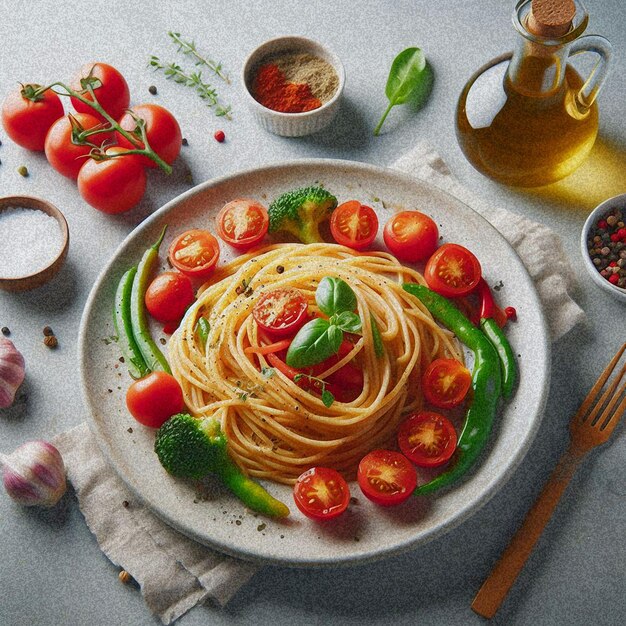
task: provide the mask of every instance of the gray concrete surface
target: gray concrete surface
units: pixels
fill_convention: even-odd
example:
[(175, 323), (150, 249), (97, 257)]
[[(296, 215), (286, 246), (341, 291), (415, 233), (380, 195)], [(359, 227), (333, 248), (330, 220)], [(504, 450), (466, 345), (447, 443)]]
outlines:
[[(83, 63), (99, 59), (120, 68), (130, 84), (133, 102), (154, 101), (173, 110), (189, 142), (170, 177), (150, 172), (148, 193), (138, 208), (118, 218), (100, 214), (82, 202), (71, 181), (63, 179), (47, 166), (43, 156), (21, 151), (0, 132), (0, 194), (27, 193), (47, 197), (67, 214), (72, 240), (68, 262), (56, 280), (40, 290), (19, 295), (0, 293), (0, 324), (9, 326), (28, 363), (28, 379), (17, 407), (0, 413), (0, 450), (9, 451), (28, 438), (47, 438), (84, 420), (79, 384), (76, 338), (83, 306), (100, 268), (126, 234), (148, 214), (189, 187), (188, 175), (196, 182), (269, 161), (328, 156), (387, 165), (421, 139), (435, 144), (456, 176), (488, 200), (547, 223), (559, 233), (580, 280), (575, 296), (589, 318), (554, 346), (552, 382), (545, 418), (533, 447), (511, 480), (487, 506), (450, 534), (414, 552), (378, 563), (346, 569), (307, 571), (265, 567), (224, 610), (198, 608), (180, 620), (180, 624), (419, 624), (448, 625), (482, 623), (469, 609), (472, 598), (542, 486), (567, 443), (567, 422), (608, 358), (626, 336), (625, 307), (591, 284), (579, 254), (579, 233), (587, 212), (601, 200), (626, 191), (626, 5), (620, 0), (588, 0), (591, 32), (603, 34), (614, 43), (613, 71), (600, 98), (601, 135), (588, 161), (567, 180), (547, 188), (524, 192), (499, 185), (481, 176), (466, 162), (456, 142), (453, 122), (456, 99), (465, 81), (478, 66), (513, 46), (512, 2), (503, 0), (352, 2), (261, 0), (253, 3), (234, 0), (123, 3), (98, 0), (87, 3), (1, 1), (2, 44), (0, 48), (0, 97), (20, 81), (45, 82), (68, 77)], [(626, 440), (622, 426), (612, 444), (589, 455), (494, 623), (518, 625), (611, 625), (621, 623), (626, 613)], [(138, 592), (118, 582), (116, 569), (99, 550), (71, 494), (53, 511), (24, 510), (0, 496), (0, 624), (8, 626), (154, 624)], [(305, 33), (331, 46), (342, 57), (347, 75), (345, 101), (336, 123), (318, 135), (299, 139), (277, 138), (258, 129), (244, 106), (239, 75), (245, 56), (253, 47), (272, 36)], [(235, 80), (221, 91), (233, 107), (233, 122), (217, 120), (189, 91), (152, 73), (146, 64), (150, 54), (176, 59), (166, 31), (178, 30), (223, 62)], [(383, 135), (374, 139), (371, 132), (386, 104), (383, 87), (394, 54), (413, 44), (424, 48), (436, 74), (433, 96), (418, 115), (399, 109), (390, 114)], [(55, 329), (61, 345), (54, 353), (41, 344), (41, 328), (48, 323)], [(220, 145), (211, 138), (216, 129), (224, 128), (228, 141)], [(24, 180), (15, 169), (25, 163), (32, 174)], [(159, 88), (156, 98), (147, 93), (152, 83)]]

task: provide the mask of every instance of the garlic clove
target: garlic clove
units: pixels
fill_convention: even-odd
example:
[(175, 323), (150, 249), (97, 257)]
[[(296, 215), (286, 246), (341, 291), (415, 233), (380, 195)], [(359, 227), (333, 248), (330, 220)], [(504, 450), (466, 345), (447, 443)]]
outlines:
[(17, 502), (25, 506), (38, 506), (49, 507), (53, 506), (61, 499), (67, 488), (64, 463), (60, 453), (53, 445), (43, 441), (30, 441), (17, 448), (12, 454), (5, 456), (0, 454), (0, 461), (2, 465), (3, 483), (9, 496)]
[(17, 391), (25, 377), (25, 364), (23, 356), (16, 348), (11, 340), (4, 338), (0, 338), (0, 409), (8, 407), (12, 405)]

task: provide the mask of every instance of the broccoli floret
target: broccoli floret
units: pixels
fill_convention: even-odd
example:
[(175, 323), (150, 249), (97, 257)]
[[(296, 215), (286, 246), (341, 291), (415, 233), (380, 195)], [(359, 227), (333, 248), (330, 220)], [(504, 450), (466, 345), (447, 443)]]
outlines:
[(159, 428), (156, 435), (155, 451), (162, 465), (169, 474), (178, 477), (199, 480), (212, 473), (217, 475), (232, 492), (248, 507), (258, 512), (275, 517), (284, 517), (290, 514), (288, 507), (274, 498), (257, 483), (245, 476), (229, 456), (227, 449), (227, 439), (217, 419), (210, 417), (200, 419), (184, 413), (180, 413), (173, 416)]
[(323, 188), (311, 186), (284, 193), (271, 203), (269, 210), (269, 232), (284, 231), (292, 234), (305, 244), (323, 241), (319, 232), (319, 224), (328, 218), (337, 205), (337, 198)]

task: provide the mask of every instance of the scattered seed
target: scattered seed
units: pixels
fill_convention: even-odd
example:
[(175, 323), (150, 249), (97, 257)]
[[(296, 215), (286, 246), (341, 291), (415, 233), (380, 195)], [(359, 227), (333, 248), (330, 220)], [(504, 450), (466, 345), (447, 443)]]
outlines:
[(133, 428), (131, 427), (130, 426), (127, 430), (127, 432), (132, 434), (133, 432)]
[(44, 338), (44, 344), (48, 347), (52, 349), (57, 347), (58, 343), (57, 337), (53, 335), (49, 335)]
[(45, 326), (43, 329), (43, 335), (46, 336), (50, 336), (54, 335), (54, 333), (51, 327), (49, 326)]
[(7, 327), (5, 326), (1, 328), (1, 330), (2, 334), (6, 336), (10, 335), (10, 329)]
[(262, 523), (257, 526), (257, 531), (261, 532), (262, 531), (266, 528), (266, 524), (264, 523)]
[(26, 166), (23, 165), (17, 168), (17, 172), (23, 177), (27, 177), (29, 176), (29, 172)]
[(128, 508), (129, 506), (129, 502), (126, 500), (124, 500), (122, 504), (124, 508)]
[(149, 86), (148, 90), (150, 94), (155, 95), (157, 94), (157, 87), (154, 85), (150, 85), (152, 86)]

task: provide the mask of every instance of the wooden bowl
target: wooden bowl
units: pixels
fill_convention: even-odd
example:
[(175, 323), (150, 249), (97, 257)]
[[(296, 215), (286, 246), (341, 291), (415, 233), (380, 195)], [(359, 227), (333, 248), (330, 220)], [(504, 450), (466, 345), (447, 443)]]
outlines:
[(0, 274), (0, 289), (11, 291), (23, 291), (42, 286), (57, 274), (66, 258), (69, 246), (69, 229), (65, 218), (62, 212), (49, 202), (39, 198), (27, 196), (10, 196), (0, 198), (0, 212), (11, 207), (39, 210), (55, 218), (60, 227), (63, 241), (60, 252), (48, 266), (32, 274), (13, 278), (3, 278)]

